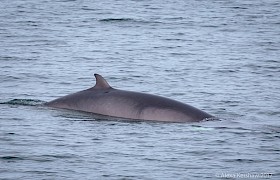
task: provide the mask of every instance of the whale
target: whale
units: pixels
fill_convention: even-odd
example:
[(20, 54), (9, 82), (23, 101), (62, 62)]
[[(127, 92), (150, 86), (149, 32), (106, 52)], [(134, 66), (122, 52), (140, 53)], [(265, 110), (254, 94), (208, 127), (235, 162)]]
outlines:
[(146, 93), (122, 90), (111, 87), (107, 81), (99, 74), (94, 74), (97, 83), (91, 88), (67, 95), (45, 103), (46, 106), (54, 108), (73, 110), (92, 113), (97, 115), (101, 115), (116, 118), (123, 118), (127, 120), (153, 121), (170, 122), (197, 122), (210, 119), (215, 117), (207, 113), (190, 105), (168, 98), (156, 95)]

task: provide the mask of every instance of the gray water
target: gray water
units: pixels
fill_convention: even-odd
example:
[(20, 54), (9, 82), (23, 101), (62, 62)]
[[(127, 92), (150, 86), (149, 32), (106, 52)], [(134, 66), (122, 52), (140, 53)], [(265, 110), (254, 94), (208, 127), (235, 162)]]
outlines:
[[(234, 1), (212, 0), (191, 0), (187, 1), (157, 0), (108, 0), (102, 1), (80, 0), (0, 0), (0, 103), (0, 179), (206, 179), (222, 179), (227, 178), (240, 179), (280, 179), (280, 173), (280, 21), (280, 2), (276, 0), (238, 0)], [(220, 118), (220, 120), (195, 123), (170, 123), (109, 121), (87, 114), (70, 111), (52, 109), (33, 105), (94, 86), (94, 73), (102, 74), (114, 88), (160, 95), (190, 104)]]

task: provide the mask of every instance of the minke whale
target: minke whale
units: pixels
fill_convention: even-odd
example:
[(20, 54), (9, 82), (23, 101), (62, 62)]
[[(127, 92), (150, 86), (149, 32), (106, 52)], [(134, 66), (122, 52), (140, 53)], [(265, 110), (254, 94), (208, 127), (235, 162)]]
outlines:
[(118, 118), (123, 118), (127, 120), (148, 120), (152, 121), (175, 122), (197, 122), (213, 118), (213, 116), (203, 111), (184, 103), (160, 96), (137, 92), (121, 90), (111, 87), (105, 79), (100, 74), (94, 74), (96, 81), (95, 86), (54, 100), (44, 104), (50, 107), (74, 110), (86, 112)]

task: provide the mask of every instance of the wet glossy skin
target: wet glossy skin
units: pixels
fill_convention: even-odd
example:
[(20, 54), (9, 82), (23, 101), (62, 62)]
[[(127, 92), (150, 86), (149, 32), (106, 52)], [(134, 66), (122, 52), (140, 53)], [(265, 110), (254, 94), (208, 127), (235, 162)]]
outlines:
[(58, 108), (70, 109), (94, 113), (104, 115), (129, 119), (148, 120), (158, 121), (181, 122), (195, 122), (200, 121), (207, 118), (211, 118), (212, 116), (198, 109), (191, 106), (174, 100), (159, 96), (149, 94), (127, 91), (120, 90), (116, 89), (110, 87), (106, 80), (102, 78), (102, 76), (95, 74), (97, 84), (92, 88), (72, 94), (59, 98), (50, 102), (46, 103), (47, 106)]

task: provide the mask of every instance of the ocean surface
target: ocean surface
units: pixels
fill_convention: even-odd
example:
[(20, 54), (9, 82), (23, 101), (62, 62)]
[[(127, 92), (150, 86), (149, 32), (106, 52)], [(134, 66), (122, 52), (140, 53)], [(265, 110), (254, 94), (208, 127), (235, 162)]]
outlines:
[[(108, 0), (101, 1), (82, 0), (0, 0), (0, 175), (0, 180), (33, 179), (152, 179), (280, 179), (280, 0), (237, 0), (233, 1), (219, 0)], [(219, 120), (195, 123), (129, 122), (103, 119), (87, 114), (64, 110), (52, 109), (38, 105), (44, 102), (91, 87), (95, 84), (93, 73), (98, 73), (104, 76), (112, 86), (119, 89), (156, 94), (189, 104), (216, 116)]]

